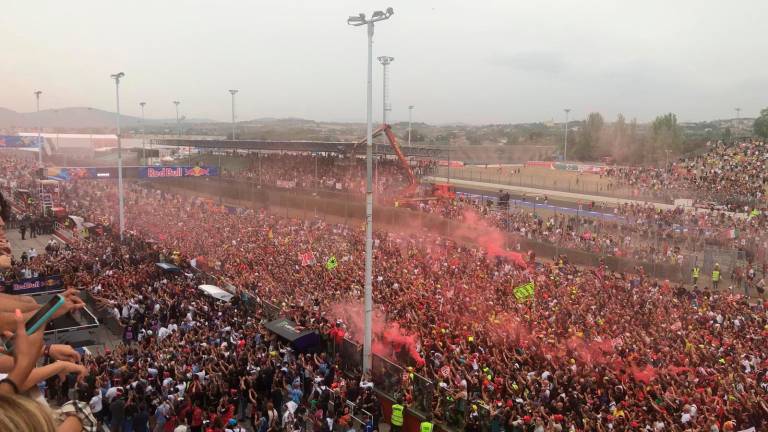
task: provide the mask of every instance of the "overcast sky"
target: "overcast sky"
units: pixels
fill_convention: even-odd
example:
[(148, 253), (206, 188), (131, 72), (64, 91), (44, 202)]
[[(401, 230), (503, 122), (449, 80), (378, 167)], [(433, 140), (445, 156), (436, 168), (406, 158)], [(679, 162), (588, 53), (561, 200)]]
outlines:
[[(391, 69), (392, 120), (407, 120), (407, 105), (414, 104), (414, 120), (431, 122), (499, 123), (562, 120), (564, 106), (572, 108), (572, 117), (583, 118), (589, 111), (598, 111), (611, 120), (620, 112), (645, 122), (661, 112), (675, 112), (683, 121), (734, 117), (734, 107), (742, 107), (742, 116), (754, 116), (768, 104), (768, 0), (653, 0), (635, 1), (613, 0), (550, 1), (542, 0), (367, 0), (193, 1), (193, 0), (8, 1), (0, 14), (0, 106), (23, 112), (34, 110), (33, 90), (42, 89), (42, 109), (84, 105), (114, 111), (114, 85), (108, 75), (122, 70), (126, 75), (121, 85), (122, 112), (139, 115), (139, 101), (147, 101), (147, 117), (174, 117), (173, 100), (181, 100), (182, 115), (227, 120), (230, 116), (230, 88), (237, 88), (238, 118), (297, 117), (319, 120), (365, 121), (366, 30), (346, 25), (347, 16), (393, 6), (396, 15), (376, 27), (373, 56), (395, 56)], [(374, 78), (374, 114), (378, 120), (381, 112), (381, 65), (376, 64)]]

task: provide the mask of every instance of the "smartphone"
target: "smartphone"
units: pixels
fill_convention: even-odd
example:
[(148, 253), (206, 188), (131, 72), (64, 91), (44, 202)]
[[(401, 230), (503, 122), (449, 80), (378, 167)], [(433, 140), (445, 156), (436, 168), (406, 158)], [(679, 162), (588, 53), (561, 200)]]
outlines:
[[(62, 295), (58, 294), (54, 296), (24, 323), (27, 335), (30, 335), (34, 333), (43, 326), (60, 307), (64, 305), (65, 299)], [(13, 349), (12, 343), (9, 340), (4, 342), (6, 353), (11, 353)]]

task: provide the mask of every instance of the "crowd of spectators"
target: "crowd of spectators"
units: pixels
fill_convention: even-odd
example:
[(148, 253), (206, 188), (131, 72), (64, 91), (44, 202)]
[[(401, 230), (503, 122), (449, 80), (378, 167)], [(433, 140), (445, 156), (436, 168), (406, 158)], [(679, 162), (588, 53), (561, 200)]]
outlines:
[(767, 143), (755, 139), (741, 142), (733, 143), (716, 142), (705, 153), (675, 162), (668, 168), (632, 167), (620, 167), (608, 169), (606, 174), (616, 180), (618, 185), (626, 185), (637, 188), (644, 192), (663, 192), (671, 196), (697, 199), (700, 203), (714, 207), (721, 207), (728, 210), (747, 213), (755, 207), (764, 207), (766, 192), (768, 153)]
[[(418, 342), (411, 346), (388, 339), (385, 330), (376, 333), (380, 353), (433, 380), (436, 391), (429, 410), (436, 419), (467, 430), (479, 431), (482, 413), (487, 412), (491, 430), (531, 431), (582, 430), (652, 430), (656, 431), (764, 429), (768, 415), (768, 358), (765, 352), (768, 324), (765, 304), (705, 287), (691, 291), (649, 278), (639, 269), (631, 273), (609, 272), (603, 267), (582, 269), (568, 263), (567, 256), (520, 267), (477, 246), (470, 247), (407, 226), (400, 232), (375, 232), (374, 289), (376, 309), (384, 321)], [(351, 338), (361, 338), (350, 305), (359, 303), (362, 297), (364, 242), (361, 227), (283, 218), (264, 211), (241, 209), (231, 212), (204, 199), (174, 194), (128, 183), (126, 190), (127, 238), (122, 244), (111, 234), (79, 242), (57, 254), (38, 257), (41, 266), (57, 266), (70, 285), (84, 290), (125, 324), (120, 346), (82, 359), (81, 378), (68, 379), (73, 396), (87, 404), (94, 417), (117, 430), (170, 430), (188, 423), (191, 430), (223, 430), (248, 417), (258, 430), (300, 430), (309, 423), (315, 431), (374, 427), (381, 420), (367, 377), (345, 375), (338, 367), (340, 359), (292, 353), (264, 330), (260, 314), (247, 312), (242, 302), (220, 303), (199, 294), (195, 277), (167, 275), (153, 264), (167, 256), (186, 269), (188, 260), (253, 297), (276, 305), (302, 328), (316, 328), (328, 337), (339, 319)], [(115, 226), (117, 201), (114, 186), (106, 182), (80, 181), (67, 186), (63, 201), (85, 218)], [(371, 412), (370, 426), (354, 425), (339, 401), (345, 397)], [(399, 392), (407, 404), (413, 403), (414, 381), (405, 373)], [(536, 286), (532, 298), (519, 300), (514, 289), (529, 282)], [(50, 398), (62, 394), (63, 383), (50, 382)], [(338, 264), (329, 269), (326, 263), (331, 256)]]
[[(248, 165), (242, 170), (227, 170), (223, 176), (238, 179), (246, 179), (261, 184), (289, 189), (322, 190), (359, 194), (365, 194), (366, 163), (365, 159), (354, 157), (342, 157), (335, 155), (309, 155), (281, 153), (266, 153), (253, 156), (242, 156)], [(398, 159), (379, 157), (374, 162), (374, 183), (375, 193), (387, 196), (394, 196), (410, 182), (406, 172)], [(432, 164), (420, 163), (411, 167), (416, 176), (427, 172)]]
[[(765, 271), (765, 252), (768, 247), (768, 239), (764, 234), (768, 221), (764, 212), (757, 212), (749, 217), (741, 217), (725, 212), (696, 212), (679, 207), (672, 210), (661, 210), (650, 204), (623, 204), (616, 207), (597, 207), (592, 204), (583, 205), (581, 215), (574, 210), (566, 214), (541, 205), (537, 211), (531, 207), (508, 203), (501, 200), (485, 200), (465, 194), (453, 200), (428, 200), (417, 202), (411, 207), (417, 210), (460, 221), (477, 216), (503, 231), (531, 240), (602, 255), (631, 258), (640, 262), (673, 264), (683, 266), (687, 272), (696, 263), (703, 262), (703, 251), (709, 249), (731, 251), (746, 262), (745, 272), (752, 268)], [(600, 216), (588, 215), (592, 211), (601, 212)]]

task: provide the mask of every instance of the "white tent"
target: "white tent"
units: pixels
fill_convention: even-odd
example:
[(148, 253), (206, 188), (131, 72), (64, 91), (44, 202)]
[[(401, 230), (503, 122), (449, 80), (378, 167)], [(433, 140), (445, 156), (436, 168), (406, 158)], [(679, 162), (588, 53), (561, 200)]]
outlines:
[(212, 297), (225, 302), (230, 302), (234, 295), (216, 286), (212, 285), (199, 285), (198, 288), (206, 294)]

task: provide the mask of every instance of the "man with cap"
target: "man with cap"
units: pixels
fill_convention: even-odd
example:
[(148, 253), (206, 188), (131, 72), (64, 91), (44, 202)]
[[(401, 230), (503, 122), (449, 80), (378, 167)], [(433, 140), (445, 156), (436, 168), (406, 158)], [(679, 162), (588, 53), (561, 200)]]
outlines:
[(231, 418), (228, 422), (226, 428), (225, 427), (225, 432), (246, 432), (246, 430), (240, 426), (239, 427), (238, 422), (235, 418)]

